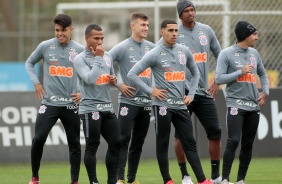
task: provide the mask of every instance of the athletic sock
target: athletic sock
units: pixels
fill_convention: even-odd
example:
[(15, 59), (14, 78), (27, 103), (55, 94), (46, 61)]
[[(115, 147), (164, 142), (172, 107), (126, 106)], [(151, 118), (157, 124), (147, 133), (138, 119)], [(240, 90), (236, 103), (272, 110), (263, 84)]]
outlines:
[(218, 178), (220, 176), (219, 172), (220, 168), (220, 160), (211, 160), (211, 178), (214, 179)]
[(181, 171), (182, 177), (183, 180), (184, 176), (189, 176), (186, 165), (186, 162), (182, 162), (184, 163), (178, 163), (179, 167)]

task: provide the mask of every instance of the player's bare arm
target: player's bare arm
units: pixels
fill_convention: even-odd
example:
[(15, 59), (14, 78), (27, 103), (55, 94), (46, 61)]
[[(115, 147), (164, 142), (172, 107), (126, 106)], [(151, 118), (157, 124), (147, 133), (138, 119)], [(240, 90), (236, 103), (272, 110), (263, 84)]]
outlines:
[(36, 84), (35, 83), (34, 87), (36, 99), (43, 99), (46, 94), (46, 93), (43, 87), (40, 83)]
[(90, 47), (92, 54), (96, 56), (102, 56), (100, 57), (104, 56), (104, 47), (103, 49), (102, 45), (97, 45), (95, 49), (92, 47)]
[(111, 86), (115, 86), (117, 82), (117, 79), (115, 75), (109, 75), (109, 83)]
[(70, 94), (71, 98), (72, 96), (72, 101), (76, 103), (77, 104), (79, 104), (81, 96), (80, 93), (75, 93), (77, 94)]
[(168, 91), (163, 89), (158, 89), (154, 87), (153, 86), (153, 90), (151, 94), (149, 95), (152, 97), (156, 97), (161, 101), (167, 98), (166, 92)]
[(265, 92), (261, 92), (260, 91), (259, 96), (257, 99), (259, 107), (260, 106), (266, 105), (265, 104), (268, 96)]
[(241, 70), (242, 70), (242, 74), (244, 75), (248, 73), (252, 73), (252, 68), (253, 70), (254, 66), (250, 64), (246, 64)]
[(127, 97), (131, 97), (135, 95), (133, 91), (137, 91), (136, 90), (134, 87), (128, 86), (123, 83), (121, 83), (118, 89), (119, 89), (119, 91)]
[(183, 101), (185, 105), (188, 105), (194, 100), (190, 97), (185, 95), (183, 98)]
[(207, 92), (213, 96), (213, 98), (215, 98), (217, 94), (219, 89), (219, 84), (218, 86), (215, 82), (215, 80), (212, 85), (208, 87), (210, 88), (207, 89)]

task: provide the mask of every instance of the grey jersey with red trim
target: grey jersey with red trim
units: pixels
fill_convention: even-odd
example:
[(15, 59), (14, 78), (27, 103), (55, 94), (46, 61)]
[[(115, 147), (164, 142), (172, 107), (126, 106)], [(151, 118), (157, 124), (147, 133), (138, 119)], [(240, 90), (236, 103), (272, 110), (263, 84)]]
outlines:
[(78, 76), (79, 83), (81, 96), (81, 101), (79, 107), (79, 114), (84, 114), (96, 111), (113, 111), (113, 106), (110, 92), (109, 75), (114, 75), (114, 71), (113, 66), (112, 59), (109, 53), (105, 52), (103, 57), (99, 56), (94, 56), (90, 50), (86, 49), (76, 57), (74, 63), (75, 71), (77, 72)]
[(32, 54), (30, 55), (25, 64), (26, 68), (31, 80), (34, 85), (40, 83), (36, 73), (34, 65), (42, 59), (43, 61), (43, 68), (44, 72), (43, 77), (43, 85), (46, 95), (42, 101), (42, 104), (50, 105), (55, 106), (66, 106), (74, 104), (69, 94), (74, 94), (78, 92), (77, 85), (77, 75), (74, 71), (73, 66), (73, 61), (76, 56), (77, 55), (84, 50), (84, 46), (72, 40), (68, 44), (63, 47), (58, 41), (56, 37), (51, 39), (47, 40), (40, 43)]
[[(219, 55), (218, 60), (215, 79), (217, 84), (226, 84), (226, 101), (227, 107), (232, 107), (239, 108), (245, 110), (251, 111), (260, 109), (258, 105), (257, 99), (259, 95), (256, 82), (256, 76), (259, 76), (263, 92), (269, 95), (268, 77), (265, 70), (260, 56), (256, 49), (249, 47), (248, 49), (244, 49), (235, 44), (221, 51)], [(241, 70), (247, 63), (252, 64), (254, 67), (251, 73), (243, 75)]]
[(191, 82), (191, 87), (188, 95), (193, 99), (198, 82), (199, 78), (199, 72), (193, 59), (192, 53), (185, 46), (178, 44), (174, 44), (173, 47), (167, 46), (161, 43), (147, 53), (128, 73), (128, 78), (133, 82), (139, 87), (144, 90), (149, 94), (151, 94), (153, 90), (151, 86), (149, 86), (142, 81), (138, 76), (145, 68), (151, 67), (152, 72), (154, 76), (156, 88), (161, 89), (165, 89), (168, 97), (161, 101), (156, 98), (153, 99), (152, 105), (156, 105), (174, 109), (187, 109), (187, 106), (183, 102), (183, 98), (185, 94), (185, 71), (187, 66), (192, 75)]
[[(214, 32), (210, 26), (195, 21), (195, 26), (192, 28), (188, 28), (180, 24), (179, 26), (177, 42), (189, 48), (193, 55), (195, 63), (196, 63), (199, 70), (200, 76), (198, 87), (195, 94), (201, 95), (210, 96), (206, 91), (208, 88), (208, 77), (209, 71), (210, 53), (211, 50), (215, 58), (215, 65), (214, 70), (216, 67), (217, 59), (221, 49), (220, 45)], [(187, 86), (189, 89), (189, 82), (191, 79), (191, 75), (188, 71), (186, 75), (187, 81)]]
[[(129, 71), (147, 52), (153, 48), (154, 48), (155, 44), (144, 39), (142, 42), (137, 42), (131, 37), (114, 46), (110, 51), (109, 51), (114, 61), (118, 62), (119, 69), (122, 81), (118, 79), (118, 87), (122, 82), (126, 85), (136, 88), (135, 95), (131, 97), (127, 97), (120, 92), (119, 95), (119, 103), (124, 103), (132, 105), (143, 106), (151, 106), (151, 99), (148, 93), (145, 92), (139, 88), (133, 83), (128, 79), (127, 75)], [(149, 86), (153, 85), (152, 84), (151, 69), (147, 68), (139, 76), (142, 80), (144, 82)]]

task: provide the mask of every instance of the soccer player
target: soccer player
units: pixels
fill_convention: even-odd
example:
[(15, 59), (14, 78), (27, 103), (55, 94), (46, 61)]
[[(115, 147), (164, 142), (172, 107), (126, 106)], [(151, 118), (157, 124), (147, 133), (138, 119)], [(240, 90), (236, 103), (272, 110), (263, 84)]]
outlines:
[(116, 78), (114, 74), (112, 59), (109, 53), (104, 51), (103, 44), (104, 35), (101, 27), (95, 24), (89, 24), (85, 31), (85, 36), (86, 46), (85, 50), (76, 57), (74, 62), (74, 66), (77, 73), (81, 92), (81, 100), (79, 108), (79, 113), (80, 117), (83, 122), (83, 127), (86, 144), (84, 159), (84, 163), (87, 171), (90, 184), (99, 184), (96, 172), (96, 154), (100, 141), (100, 135), (102, 135), (108, 144), (108, 149), (106, 155), (106, 164), (108, 175), (107, 184), (116, 184), (117, 180), (116, 176), (121, 145), (121, 134), (117, 119), (113, 109), (113, 105), (111, 100), (110, 87), (116, 85)]
[[(124, 184), (125, 182), (124, 175), (127, 158), (128, 155), (128, 164), (127, 183), (139, 184), (139, 182), (135, 180), (144, 141), (147, 134), (150, 122), (151, 104), (151, 99), (149, 95), (142, 90), (137, 88), (135, 84), (130, 81), (127, 77), (128, 72), (132, 67), (135, 64), (150, 50), (154, 47), (154, 44), (146, 40), (145, 39), (148, 33), (149, 27), (148, 17), (142, 13), (135, 12), (131, 16), (130, 24), (132, 33), (130, 38), (128, 38), (115, 46), (109, 51), (114, 61), (118, 62), (120, 72), (122, 81), (118, 81), (117, 85), (120, 92), (119, 95), (119, 104), (118, 121), (121, 129), (122, 141), (122, 146), (119, 159), (118, 178), (118, 184)], [(151, 69), (147, 67), (139, 76), (140, 79), (150, 86), (152, 86)], [(130, 138), (131, 140), (131, 144), (129, 148)]]
[[(192, 53), (200, 74), (199, 82), (193, 102), (188, 105), (188, 108), (190, 115), (194, 112), (204, 128), (206, 132), (208, 140), (208, 147), (211, 163), (211, 181), (217, 184), (221, 183), (220, 171), (221, 129), (215, 103), (215, 98), (218, 91), (219, 87), (214, 81), (212, 85), (208, 86), (208, 77), (210, 57), (210, 49), (215, 57), (215, 67), (217, 58), (221, 50), (221, 48), (214, 32), (210, 26), (195, 21), (196, 10), (194, 4), (188, 0), (179, 0), (177, 4), (177, 9), (179, 17), (183, 23), (179, 25), (179, 32), (177, 42), (186, 46)], [(177, 130), (175, 133), (175, 152), (182, 175), (182, 184), (193, 184), (186, 167), (186, 161), (181, 142)], [(186, 88), (187, 87), (191, 77), (188, 71), (186, 74), (187, 82)]]
[[(30, 55), (25, 64), (27, 71), (34, 86), (36, 98), (42, 99), (41, 105), (35, 123), (35, 132), (32, 143), (31, 154), (32, 178), (29, 184), (39, 184), (39, 174), (40, 162), (42, 157), (44, 144), (50, 131), (57, 121), (60, 118), (66, 133), (69, 149), (69, 153), (71, 169), (71, 184), (78, 184), (81, 157), (80, 134), (80, 120), (77, 111), (80, 95), (77, 89), (77, 76), (73, 69), (73, 62), (76, 55), (83, 51), (84, 47), (71, 39), (71, 35), (73, 30), (71, 17), (64, 14), (58, 14), (53, 20), (55, 27), (55, 38), (44, 41), (39, 44), (34, 52)], [(34, 65), (42, 59), (44, 63), (43, 87), (36, 74)]]
[[(172, 20), (164, 20), (161, 25), (161, 34), (163, 38), (163, 42), (147, 53), (128, 73), (128, 78), (140, 88), (148, 93), (153, 99), (152, 105), (155, 118), (156, 140), (156, 151), (159, 168), (163, 178), (164, 184), (173, 184), (174, 182), (169, 174), (168, 149), (171, 126), (171, 122), (179, 133), (179, 137), (182, 142), (185, 154), (197, 178), (199, 184), (212, 184), (204, 175), (198, 154), (195, 140), (193, 136), (193, 132), (191, 119), (187, 109), (187, 105), (192, 102), (199, 79), (199, 73), (191, 52), (184, 46), (176, 43), (178, 32), (178, 26), (176, 22)], [(154, 76), (155, 82), (155, 87), (149, 86), (141, 80), (138, 76), (141, 73), (150, 66)], [(190, 88), (188, 96), (185, 95), (185, 72), (187, 66), (192, 75)]]
[[(229, 180), (229, 177), (236, 150), (241, 140), (241, 146), (239, 158), (239, 166), (236, 184), (245, 184), (245, 179), (252, 156), (252, 149), (259, 122), (260, 114), (260, 107), (264, 105), (269, 94), (268, 79), (260, 56), (257, 50), (253, 48), (258, 38), (258, 34), (256, 28), (246, 21), (240, 21), (236, 24), (235, 31), (237, 43), (221, 51), (218, 58), (218, 63), (216, 69), (216, 73), (215, 80), (217, 84), (226, 84), (227, 123), (228, 137), (223, 159), (222, 177), (223, 181), (220, 184), (228, 184)], [(259, 76), (262, 88), (262, 92), (258, 91), (256, 83), (256, 76)]]

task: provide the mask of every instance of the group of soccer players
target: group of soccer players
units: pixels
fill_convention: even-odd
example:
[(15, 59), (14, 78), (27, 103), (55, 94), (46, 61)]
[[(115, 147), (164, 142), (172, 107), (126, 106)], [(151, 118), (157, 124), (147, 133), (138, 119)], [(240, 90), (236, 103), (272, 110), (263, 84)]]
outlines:
[[(149, 28), (149, 19), (145, 14), (137, 12), (132, 14), (130, 20), (131, 36), (115, 46), (108, 52), (103, 49), (104, 32), (98, 24), (89, 24), (85, 30), (86, 47), (81, 45), (70, 38), (73, 30), (71, 17), (64, 14), (57, 15), (53, 20), (55, 27), (55, 38), (41, 42), (26, 61), (26, 68), (34, 86), (36, 97), (42, 100), (36, 121), (31, 153), (32, 178), (29, 184), (39, 184), (39, 168), (45, 142), (52, 127), (60, 119), (65, 129), (68, 141), (71, 170), (71, 184), (78, 184), (81, 156), (81, 150), (79, 138), (81, 120), (86, 142), (84, 161), (90, 184), (99, 184), (96, 169), (96, 154), (100, 141), (101, 134), (109, 145), (106, 155), (106, 166), (108, 174), (107, 184), (140, 184), (136, 179), (136, 175), (144, 142), (149, 128), (152, 111), (155, 118), (156, 147), (157, 159), (164, 184), (175, 184), (169, 173), (168, 154), (169, 137), (172, 123), (175, 128), (175, 151), (182, 176), (182, 184), (194, 184), (186, 168), (186, 159), (190, 164), (199, 184), (228, 184), (231, 167), (235, 156), (235, 152), (241, 139), (240, 162), (236, 184), (244, 184), (246, 175), (251, 158), (252, 148), (258, 126), (260, 106), (264, 105), (269, 93), (267, 76), (258, 52), (253, 48), (255, 43), (259, 38), (255, 27), (246, 21), (239, 21), (235, 28), (237, 43), (222, 51), (214, 32), (211, 27), (194, 20), (196, 12), (194, 4), (187, 0), (178, 0), (177, 5), (177, 11), (182, 23), (178, 25), (174, 20), (167, 19), (162, 22), (160, 33), (162, 37), (156, 45), (146, 39)], [(193, 112), (200, 121), (206, 132), (211, 163), (211, 180), (207, 179), (203, 171), (197, 149), (192, 126), (191, 116)], [(222, 176), (220, 172), (221, 146), (221, 129), (215, 103), (215, 98), (221, 84), (226, 84), (227, 121), (228, 137), (226, 148), (223, 157)], [(210, 50), (214, 54), (216, 74), (213, 82), (209, 87), (208, 80)], [(118, 97), (119, 101), (118, 110), (115, 114), (111, 97), (111, 87), (116, 87), (120, 92)], [(34, 65), (42, 59), (44, 63), (43, 86), (36, 75)], [(262, 92), (258, 92), (256, 85), (256, 74), (260, 77)], [(120, 77), (116, 77), (113, 64), (116, 60), (118, 64)], [(125, 177), (125, 167), (128, 160), (128, 166), (127, 177)]]

